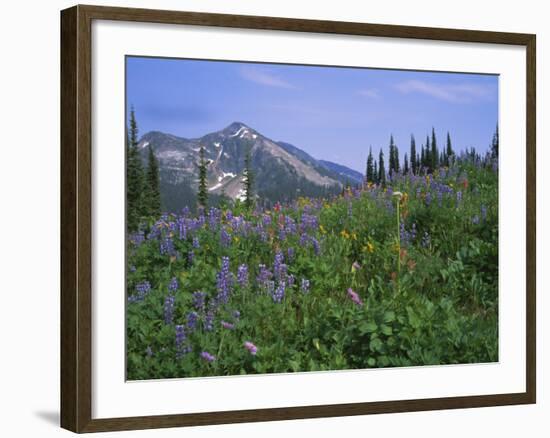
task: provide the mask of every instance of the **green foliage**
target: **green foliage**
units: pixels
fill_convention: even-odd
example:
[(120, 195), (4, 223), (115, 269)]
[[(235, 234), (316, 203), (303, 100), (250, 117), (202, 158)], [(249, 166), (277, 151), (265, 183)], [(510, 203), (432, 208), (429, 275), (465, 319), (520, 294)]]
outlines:
[(158, 217), (161, 212), (160, 178), (159, 175), (159, 164), (154, 152), (153, 145), (149, 145), (147, 173), (146, 174), (144, 196), (144, 209), (145, 216), (154, 217)]
[(143, 200), (144, 174), (140, 155), (138, 149), (138, 129), (133, 106), (130, 113), (130, 120), (129, 135), (127, 135), (126, 156), (126, 170), (127, 192), (127, 227), (129, 231), (136, 231), (143, 213)]
[[(141, 379), (350, 369), (489, 362), (498, 361), (498, 175), (489, 166), (480, 166), (467, 159), (423, 177), (396, 175), (390, 189), (375, 184), (361, 189), (348, 188), (341, 195), (315, 199), (305, 198), (267, 210), (251, 210), (241, 202), (201, 221), (187, 217), (167, 217), (148, 228), (146, 240), (129, 244), (127, 293), (130, 300), (127, 312), (127, 370), (129, 379)], [(286, 266), (285, 293), (279, 302), (272, 295), (281, 282), (272, 276), (273, 286), (259, 282), (261, 264), (275, 275), (275, 256), (280, 252)], [(226, 302), (219, 300), (222, 257), (229, 257), (230, 291)], [(165, 303), (173, 277), (180, 285), (174, 292), (173, 323), (165, 323)], [(176, 325), (185, 326), (187, 351), (177, 352)], [(152, 289), (139, 300), (135, 287), (148, 280)], [(193, 292), (205, 293), (204, 311), (195, 306)], [(248, 267), (248, 282), (242, 285), (238, 280), (240, 265)], [(194, 330), (187, 329), (189, 314), (197, 311), (198, 323)], [(208, 309), (216, 309), (210, 330), (207, 324)], [(200, 357), (204, 350), (216, 357), (211, 363)], [(258, 346), (254, 355), (243, 344), (248, 341)], [(186, 234), (180, 234), (178, 223), (186, 223)], [(349, 289), (356, 293), (361, 303), (353, 302)], [(309, 280), (309, 288), (303, 291), (302, 280)], [(401, 199), (391, 194), (397, 190), (404, 194)], [(380, 168), (384, 170), (383, 153), (380, 154)], [(224, 328), (222, 322), (232, 324), (232, 328)]]

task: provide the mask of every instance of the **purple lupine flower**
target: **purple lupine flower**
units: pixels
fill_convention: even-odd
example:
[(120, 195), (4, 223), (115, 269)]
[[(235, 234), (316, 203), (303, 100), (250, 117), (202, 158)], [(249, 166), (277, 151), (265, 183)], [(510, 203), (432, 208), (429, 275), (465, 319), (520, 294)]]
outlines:
[(176, 277), (173, 277), (170, 282), (168, 288), (168, 290), (172, 293), (173, 293), (178, 290), (179, 285), (178, 281)]
[(471, 220), (474, 225), (475, 225), (479, 224), (480, 220), (479, 216), (478, 215), (474, 215), (476, 216), (473, 216)]
[(164, 318), (165, 324), (170, 325), (173, 323), (173, 316), (174, 312), (175, 298), (173, 295), (170, 294), (165, 297), (164, 306)]
[(153, 352), (151, 346), (147, 346), (146, 350), (146, 354), (149, 358), (153, 356)]
[(236, 310), (233, 312), (233, 316), (237, 321), (239, 320), (241, 315), (240, 311)]
[(197, 249), (200, 248), (200, 243), (198, 237), (194, 237), (192, 241), (192, 244), (193, 248)]
[(277, 251), (275, 255), (275, 258), (273, 268), (274, 273), (276, 278), (279, 279), (281, 278), (284, 272), (283, 271), (287, 272), (284, 264), (284, 257), (281, 251)]
[(311, 236), (311, 241), (314, 251), (315, 255), (319, 255), (320, 251), (320, 246), (319, 242), (316, 238), (312, 237)]
[(280, 282), (278, 286), (272, 294), (272, 298), (275, 303), (281, 303), (284, 297), (285, 293), (285, 282)]
[(246, 264), (241, 264), (238, 268), (237, 276), (237, 280), (240, 286), (244, 288), (248, 285), (248, 268)]
[(310, 281), (307, 279), (303, 278), (301, 281), (301, 285), (300, 288), (303, 293), (306, 294), (309, 292), (310, 288)]
[(221, 322), (221, 326), (224, 328), (229, 330), (233, 330), (235, 327), (235, 325), (233, 324), (222, 320)]
[(262, 217), (262, 223), (264, 227), (267, 227), (271, 225), (272, 221), (271, 216), (264, 214)]
[(427, 192), (426, 194), (425, 201), (426, 205), (429, 206), (430, 206), (432, 200), (432, 196), (431, 192)]
[(187, 328), (188, 328), (190, 332), (192, 332), (196, 329), (199, 317), (198, 313), (194, 311), (192, 311), (187, 314)]
[(282, 242), (284, 242), (286, 238), (286, 232), (282, 227), (279, 231), (279, 240)]
[(175, 333), (176, 331), (175, 337), (176, 356), (179, 360), (186, 354), (192, 351), (192, 347), (186, 344), (187, 338), (185, 331), (184, 325), (175, 325)]
[(260, 264), (259, 267), (259, 273), (257, 279), (258, 284), (263, 287), (267, 284), (268, 280), (272, 277), (272, 273), (268, 270), (264, 264)]
[(136, 268), (135, 265), (131, 265), (129, 268), (129, 271), (133, 273), (136, 272)]
[(291, 261), (294, 259), (295, 253), (294, 248), (290, 247), (287, 250), (287, 256), (290, 262)]
[(251, 342), (250, 341), (246, 341), (245, 343), (244, 341), (244, 346), (252, 355), (256, 355), (257, 353), (258, 348)]
[(140, 230), (135, 233), (129, 235), (129, 241), (136, 246), (140, 246), (145, 240), (145, 236), (143, 231), (141, 230)]
[(200, 357), (207, 362), (211, 363), (212, 362), (216, 360), (215, 356), (206, 351), (202, 351), (204, 352), (201, 352)]
[(194, 251), (190, 250), (188, 253), (188, 257), (187, 257), (189, 265), (192, 265), (194, 260)]
[(229, 269), (229, 257), (222, 257), (222, 265), (220, 270), (217, 275), (217, 292), (218, 290), (217, 301), (220, 303), (227, 303), (231, 292), (232, 280), (232, 275)]
[(485, 205), (481, 205), (481, 216), (483, 221), (485, 221), (487, 217), (487, 207)]
[(227, 232), (225, 228), (222, 228), (220, 232), (220, 243), (222, 247), (229, 247), (231, 244), (231, 235)]
[(137, 294), (128, 297), (128, 302), (133, 303), (143, 301), (148, 294), (149, 294), (151, 290), (151, 286), (149, 282), (148, 281), (145, 281), (138, 283), (135, 288)]
[(457, 191), (456, 195), (457, 203), (460, 203), (462, 200), (462, 191)]
[(295, 278), (293, 274), (289, 274), (291, 275), (288, 275), (286, 280), (287, 282), (288, 287), (291, 288), (293, 287), (295, 282)]
[(205, 293), (200, 291), (197, 291), (192, 294), (193, 300), (193, 305), (195, 309), (199, 311), (203, 311), (205, 306), (205, 299), (206, 295)]
[(357, 293), (350, 288), (348, 288), (347, 294), (348, 296), (356, 305), (361, 306), (363, 305), (363, 302)]
[(206, 314), (204, 320), (203, 326), (205, 331), (211, 331), (213, 330), (215, 314), (213, 310), (209, 310)]
[(175, 255), (175, 250), (172, 238), (168, 236), (167, 235), (160, 243), (160, 254), (163, 255), (168, 255), (172, 256)]

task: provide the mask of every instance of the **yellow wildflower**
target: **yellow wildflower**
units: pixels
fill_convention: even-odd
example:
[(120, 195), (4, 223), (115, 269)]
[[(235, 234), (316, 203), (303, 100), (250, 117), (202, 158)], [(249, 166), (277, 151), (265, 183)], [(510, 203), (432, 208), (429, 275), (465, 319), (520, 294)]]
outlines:
[(320, 232), (323, 234), (326, 234), (326, 231), (324, 227), (322, 226), (324, 225), (319, 225)]
[(373, 253), (375, 248), (374, 245), (370, 242), (368, 242), (367, 245), (367, 251), (371, 253)]
[(345, 229), (340, 232), (342, 233), (340, 233), (343, 238), (348, 239), (350, 238), (350, 236), (348, 232)]

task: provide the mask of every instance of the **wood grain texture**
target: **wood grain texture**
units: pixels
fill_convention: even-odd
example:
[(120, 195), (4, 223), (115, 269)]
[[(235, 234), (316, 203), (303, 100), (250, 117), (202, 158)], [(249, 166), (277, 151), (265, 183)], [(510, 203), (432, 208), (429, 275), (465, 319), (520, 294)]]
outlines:
[[(61, 12), (61, 426), (75, 432), (90, 432), (265, 421), (447, 409), (535, 403), (536, 395), (536, 145), (536, 39), (534, 35), (511, 33), (343, 22), (266, 17), (89, 6), (76, 6)], [(526, 47), (527, 98), (527, 227), (526, 234), (527, 273), (526, 296), (527, 304), (526, 335), (526, 391), (522, 393), (377, 402), (170, 415), (99, 419), (92, 419), (92, 218), (91, 79), (91, 20), (110, 20), (319, 33), (482, 43), (519, 45)]]

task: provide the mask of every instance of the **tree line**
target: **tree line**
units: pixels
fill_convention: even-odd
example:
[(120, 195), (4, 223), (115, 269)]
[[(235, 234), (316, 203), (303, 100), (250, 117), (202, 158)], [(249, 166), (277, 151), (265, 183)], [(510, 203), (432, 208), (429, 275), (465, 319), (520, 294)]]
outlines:
[(138, 146), (138, 128), (134, 109), (132, 106), (130, 113), (129, 127), (127, 128), (126, 145), (126, 214), (128, 231), (136, 231), (143, 218), (152, 217), (159, 217), (161, 210), (159, 164), (154, 152), (154, 148), (152, 144), (148, 145), (148, 151), (147, 162), (145, 167)]
[[(371, 147), (367, 158), (365, 179), (366, 183), (385, 184), (387, 176), (391, 179), (394, 175), (399, 173), (416, 175), (425, 174), (430, 174), (440, 167), (448, 167), (452, 165), (457, 158), (456, 154), (453, 148), (450, 133), (447, 131), (446, 141), (444, 147), (439, 148), (434, 128), (432, 128), (431, 137), (428, 135), (425, 142), (420, 147), (420, 151), (417, 151), (415, 136), (411, 135), (409, 152), (404, 154), (403, 162), (403, 166), (400, 165), (400, 156), (399, 149), (394, 140), (393, 135), (390, 136), (389, 149), (388, 171), (386, 168), (383, 149), (381, 147), (378, 155), (378, 159), (375, 159)], [(499, 142), (498, 129), (497, 125), (490, 147), (488, 157), (494, 159), (498, 158), (498, 148)], [(477, 159), (481, 160), (481, 156), (475, 151), (475, 148), (466, 149), (465, 157), (472, 159)]]

